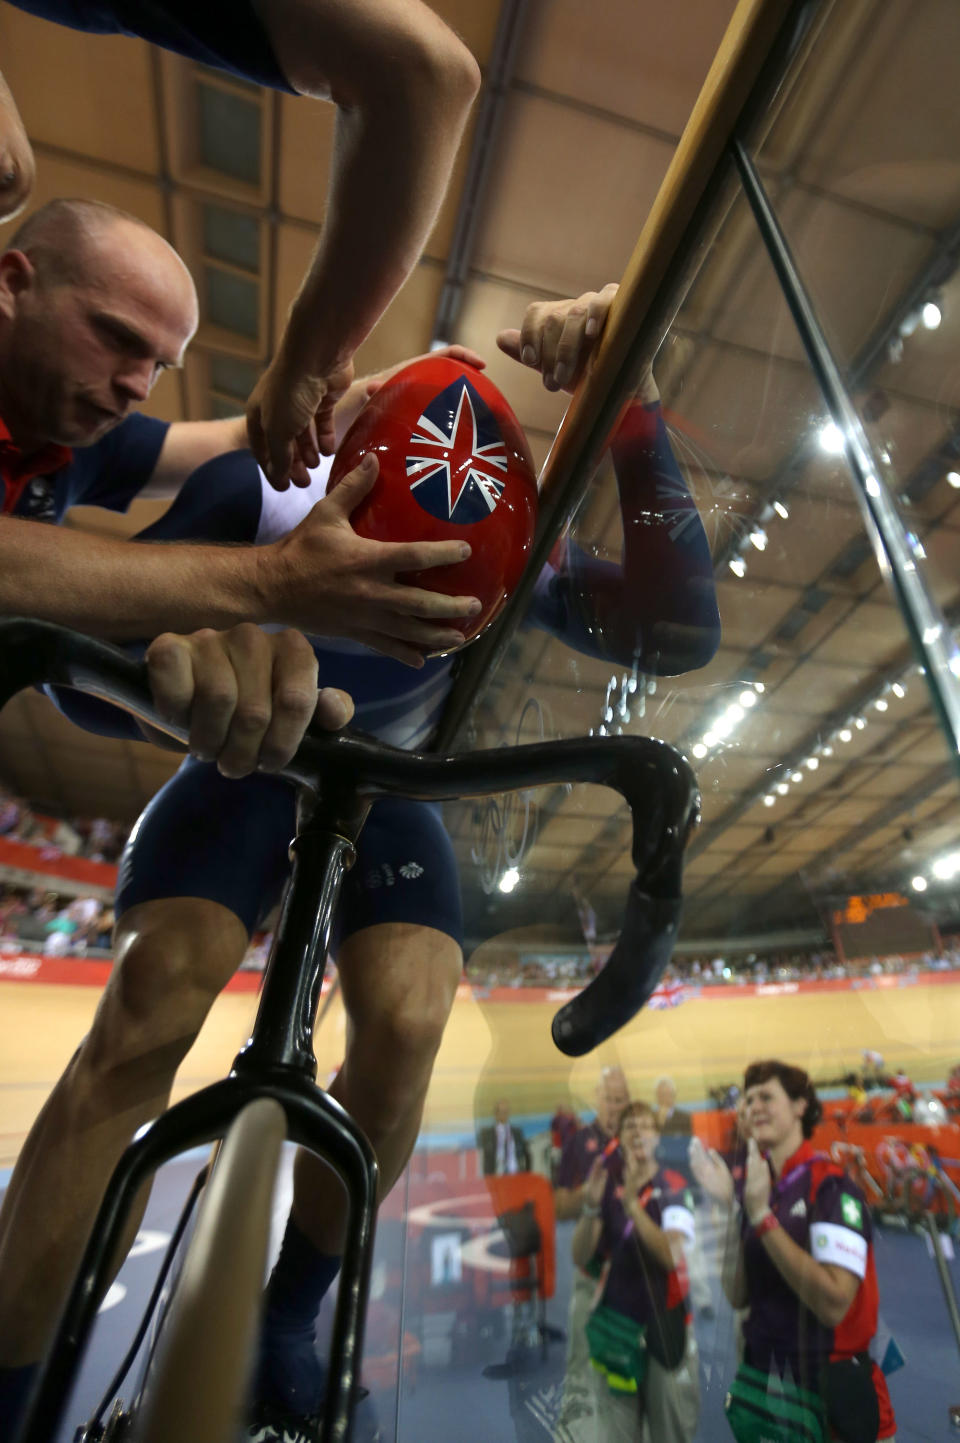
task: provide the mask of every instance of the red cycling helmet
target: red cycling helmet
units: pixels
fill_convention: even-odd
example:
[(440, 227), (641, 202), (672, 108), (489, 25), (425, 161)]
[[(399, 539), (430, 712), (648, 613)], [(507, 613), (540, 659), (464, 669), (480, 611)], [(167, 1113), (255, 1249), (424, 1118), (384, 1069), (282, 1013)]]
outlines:
[(483, 605), (478, 616), (454, 621), (470, 642), (491, 624), (519, 582), (531, 550), (536, 520), (536, 479), (527, 442), (519, 422), (499, 390), (477, 369), (446, 357), (431, 357), (413, 362), (390, 378), (370, 399), (336, 451), (328, 492), (372, 450), (379, 459), (379, 475), (370, 493), (350, 516), (356, 533), (374, 540), (397, 541), (462, 539), (470, 543), (472, 554), (466, 561), (450, 566), (404, 574), (400, 579), (427, 590), (478, 597)]

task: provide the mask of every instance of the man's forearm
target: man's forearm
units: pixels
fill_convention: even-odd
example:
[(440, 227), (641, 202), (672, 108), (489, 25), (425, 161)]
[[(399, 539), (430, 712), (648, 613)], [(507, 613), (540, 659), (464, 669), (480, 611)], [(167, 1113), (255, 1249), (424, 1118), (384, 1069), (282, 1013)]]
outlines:
[(144, 544), (102, 537), (7, 516), (0, 519), (0, 616), (21, 615), (59, 622), (72, 628), (117, 640), (151, 638), (164, 631), (187, 633), (205, 627), (223, 629), (244, 621), (269, 620), (259, 583), (261, 563), (255, 548)]
[(473, 94), (465, 69), (460, 77), (425, 63), (380, 71), (384, 84), (370, 86), (364, 97), (339, 109), (325, 226), (309, 272), (291, 310), (280, 351), (286, 362), (307, 372), (350, 358), (417, 262), (440, 207)]

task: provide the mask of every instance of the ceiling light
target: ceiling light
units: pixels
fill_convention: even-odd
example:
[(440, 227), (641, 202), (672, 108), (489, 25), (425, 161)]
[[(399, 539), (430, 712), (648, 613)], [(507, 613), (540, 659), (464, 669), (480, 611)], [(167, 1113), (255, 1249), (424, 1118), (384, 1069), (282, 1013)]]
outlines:
[(762, 682), (754, 682), (753, 685), (755, 691), (759, 694), (763, 694), (765, 690), (765, 684)]
[(718, 736), (714, 731), (707, 731), (703, 736), (702, 741), (703, 745), (709, 749), (713, 748), (717, 743), (720, 738)]
[(738, 703), (733, 703), (727, 707), (724, 715), (726, 719), (733, 723), (739, 722), (745, 714), (743, 706)]
[(941, 880), (951, 880), (960, 870), (960, 853), (952, 853), (938, 859), (933, 865), (932, 869), (934, 876)]
[(875, 709), (880, 712), (886, 712), (888, 709), (888, 703), (885, 698), (881, 697), (875, 699), (874, 704)]
[(733, 557), (729, 562), (729, 566), (732, 572), (737, 576), (742, 578), (746, 572), (746, 563), (741, 556)]
[(912, 878), (911, 885), (916, 892), (924, 892), (927, 888), (928, 884), (926, 878), (920, 874)]
[(755, 692), (748, 690), (744, 690), (739, 697), (739, 705), (745, 709), (749, 709), (757, 704), (757, 696)]
[(939, 624), (932, 627), (926, 628), (923, 633), (922, 640), (925, 645), (932, 645), (940, 638), (942, 629)]
[(960, 472), (952, 470), (947, 473), (946, 478), (947, 481), (950, 486), (955, 489), (960, 489)]
[(856, 729), (861, 731), (864, 730), (867, 724), (866, 718), (862, 716), (858, 716), (853, 723)]
[(764, 551), (767, 545), (767, 536), (765, 531), (761, 528), (757, 528), (749, 533), (749, 539), (754, 548), (761, 552)]
[(513, 891), (520, 879), (519, 872), (514, 866), (507, 869), (501, 877), (499, 883), (499, 889), (505, 893), (509, 893)]
[(773, 502), (774, 511), (783, 519), (789, 519), (789, 511), (786, 505), (778, 499)]
[(822, 748), (822, 753), (824, 757), (832, 757), (834, 753), (833, 747), (829, 745), (824, 745)]
[(734, 724), (726, 715), (722, 715), (714, 724), (712, 730), (716, 737), (721, 740), (725, 740), (729, 736)]
[(901, 682), (894, 682), (891, 689), (895, 696), (901, 699), (906, 696), (906, 689)]
[(786, 795), (789, 790), (788, 784), (784, 782), (781, 782), (776, 785), (776, 791), (781, 795)]
[(790, 781), (796, 784), (802, 782), (803, 778), (803, 774), (798, 770), (790, 774)]
[(708, 753), (708, 748), (701, 742), (697, 742), (692, 748), (692, 753), (695, 759), (700, 760), (704, 758)]
[(831, 420), (821, 427), (818, 440), (822, 450), (831, 455), (840, 455), (844, 449), (844, 441), (843, 434), (838, 426)]
[(813, 771), (817, 770), (819, 766), (819, 758), (815, 756), (811, 756), (806, 760), (805, 764), (809, 771)]
[(775, 806), (776, 796), (772, 794), (766, 794), (763, 799), (763, 804), (767, 807)]
[(838, 733), (839, 740), (845, 743), (849, 743), (852, 739), (852, 731), (848, 728), (843, 728)]
[(927, 330), (935, 330), (940, 326), (943, 317), (941, 308), (936, 302), (929, 300), (922, 306), (921, 316), (923, 324)]

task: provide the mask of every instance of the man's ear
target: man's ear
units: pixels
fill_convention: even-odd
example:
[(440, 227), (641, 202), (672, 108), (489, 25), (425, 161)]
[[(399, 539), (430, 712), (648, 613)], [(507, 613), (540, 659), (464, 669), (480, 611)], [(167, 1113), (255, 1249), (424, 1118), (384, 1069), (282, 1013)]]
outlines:
[(9, 250), (0, 255), (0, 315), (12, 320), (19, 298), (34, 285), (36, 277), (35, 267), (26, 254), (16, 250)]

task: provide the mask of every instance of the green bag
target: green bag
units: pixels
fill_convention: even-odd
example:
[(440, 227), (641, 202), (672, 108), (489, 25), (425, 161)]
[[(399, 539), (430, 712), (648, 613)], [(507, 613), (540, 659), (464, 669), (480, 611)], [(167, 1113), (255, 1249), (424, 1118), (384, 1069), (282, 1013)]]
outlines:
[(765, 1373), (742, 1362), (724, 1402), (728, 1423), (738, 1443), (827, 1443), (828, 1433), (825, 1409), (820, 1396), (798, 1386), (791, 1379)]
[(644, 1326), (613, 1309), (600, 1303), (588, 1317), (586, 1332), (592, 1366), (604, 1375), (611, 1390), (618, 1393), (637, 1393), (645, 1375), (647, 1362)]

